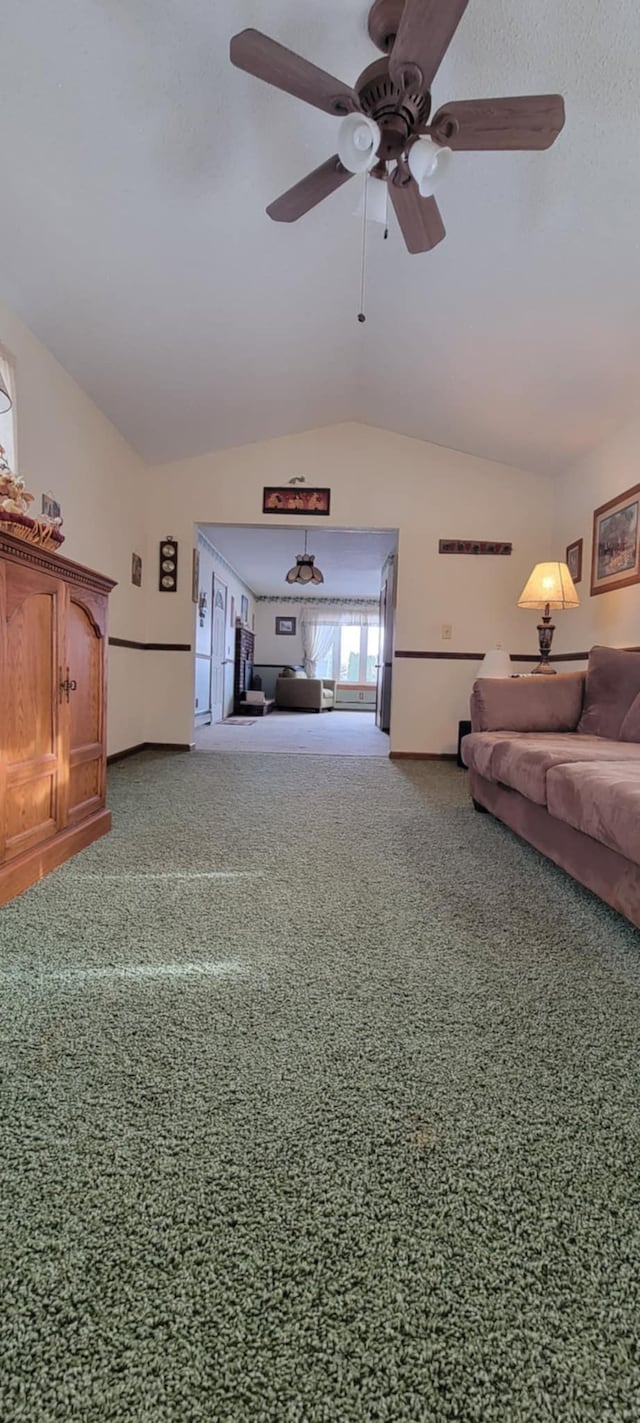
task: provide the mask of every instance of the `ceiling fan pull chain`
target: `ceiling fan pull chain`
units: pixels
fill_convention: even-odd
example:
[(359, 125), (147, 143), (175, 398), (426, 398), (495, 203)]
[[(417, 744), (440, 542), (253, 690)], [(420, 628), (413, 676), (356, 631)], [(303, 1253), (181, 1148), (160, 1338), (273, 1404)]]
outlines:
[(365, 302), (366, 266), (367, 215), (368, 181), (368, 173), (364, 173), (364, 182), (363, 216), (362, 231), (361, 268), (360, 301), (360, 309), (357, 320), (361, 323), (366, 322), (366, 315), (364, 310)]

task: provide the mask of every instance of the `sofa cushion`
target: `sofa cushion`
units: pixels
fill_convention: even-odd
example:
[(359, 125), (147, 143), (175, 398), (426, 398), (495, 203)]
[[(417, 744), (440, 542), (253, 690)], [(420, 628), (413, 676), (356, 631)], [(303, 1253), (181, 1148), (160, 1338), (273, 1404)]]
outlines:
[(632, 766), (628, 762), (563, 765), (550, 768), (547, 779), (548, 810), (553, 817), (570, 825), (622, 855), (636, 865), (640, 865), (640, 761)]
[(623, 722), (635, 699), (640, 693), (640, 653), (606, 647), (596, 646), (590, 651), (583, 709), (578, 726), (578, 733), (613, 739), (619, 739)]
[[(511, 736), (503, 734), (485, 733), (480, 735), (494, 743), (492, 753), (488, 755), (488, 746), (477, 755), (472, 767), (488, 779), (510, 787), (529, 799), (542, 805), (547, 805), (546, 790), (547, 774), (551, 767), (567, 763), (594, 761), (620, 761), (628, 765), (640, 765), (640, 745), (575, 734), (534, 733)], [(481, 762), (486, 768), (481, 771)]]
[(640, 695), (639, 693), (628, 710), (622, 723), (619, 735), (621, 741), (640, 742)]
[(461, 752), (463, 761), (466, 767), (475, 771), (486, 779), (493, 779), (491, 772), (491, 765), (493, 754), (497, 744), (501, 741), (510, 740), (517, 740), (523, 733), (504, 731), (491, 731), (487, 732), (473, 732), (466, 735), (463, 739), (461, 745)]

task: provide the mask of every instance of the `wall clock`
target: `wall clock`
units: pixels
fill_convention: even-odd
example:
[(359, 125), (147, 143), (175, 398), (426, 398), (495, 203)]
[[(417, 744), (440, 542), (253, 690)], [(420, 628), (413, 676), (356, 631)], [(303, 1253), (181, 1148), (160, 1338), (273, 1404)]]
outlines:
[(159, 552), (159, 591), (166, 592), (175, 592), (177, 587), (178, 546), (176, 540), (169, 537), (161, 541)]

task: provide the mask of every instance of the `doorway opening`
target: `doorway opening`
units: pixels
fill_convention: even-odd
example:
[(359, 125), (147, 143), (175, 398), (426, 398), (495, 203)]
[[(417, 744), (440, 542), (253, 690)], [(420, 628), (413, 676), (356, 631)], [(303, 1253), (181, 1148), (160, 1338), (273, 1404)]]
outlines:
[[(203, 750), (388, 756), (391, 718), (397, 569), (397, 530), (320, 528), (303, 522), (299, 525), (197, 525), (197, 558), (194, 571), (195, 635), (195, 745)], [(322, 580), (295, 581), (298, 559), (306, 545)]]

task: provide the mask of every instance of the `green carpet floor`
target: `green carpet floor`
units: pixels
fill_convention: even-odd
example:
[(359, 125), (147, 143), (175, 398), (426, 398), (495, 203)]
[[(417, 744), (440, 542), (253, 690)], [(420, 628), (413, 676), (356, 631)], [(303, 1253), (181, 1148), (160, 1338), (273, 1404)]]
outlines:
[(110, 775), (115, 832), (0, 913), (3, 1096), (1, 1134), (0, 1418), (13, 1423), (367, 1423), (371, 1420), (457, 1420), (461, 1423), (617, 1423), (640, 1419), (639, 1077), (640, 935), (493, 820), (469, 808), (465, 774), (451, 766), (305, 757), (147, 754), (115, 767)]

